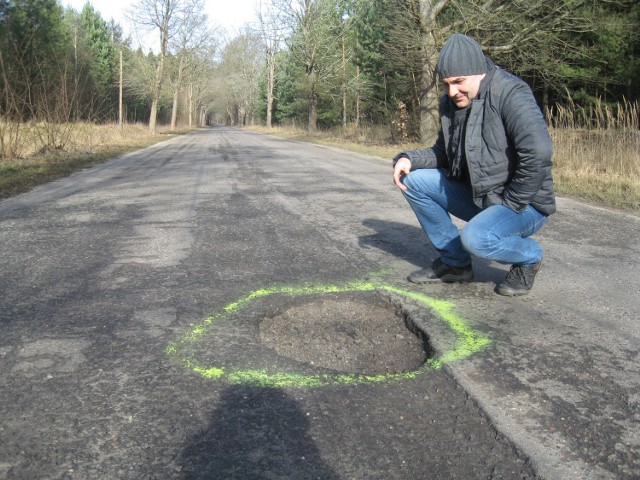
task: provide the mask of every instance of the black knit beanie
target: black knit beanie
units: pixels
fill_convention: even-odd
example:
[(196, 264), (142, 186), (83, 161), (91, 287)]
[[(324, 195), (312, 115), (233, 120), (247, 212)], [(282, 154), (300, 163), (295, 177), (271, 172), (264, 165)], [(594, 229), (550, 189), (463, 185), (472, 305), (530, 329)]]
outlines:
[(483, 52), (479, 44), (473, 39), (463, 34), (452, 34), (442, 47), (436, 66), (436, 71), (440, 78), (456, 77), (483, 74), (487, 72), (486, 60)]

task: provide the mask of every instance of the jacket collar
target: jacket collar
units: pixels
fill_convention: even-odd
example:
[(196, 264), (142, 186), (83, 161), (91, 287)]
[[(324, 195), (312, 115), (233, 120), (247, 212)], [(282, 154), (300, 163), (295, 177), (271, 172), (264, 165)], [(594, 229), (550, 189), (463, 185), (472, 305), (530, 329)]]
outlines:
[(486, 93), (488, 90), (493, 76), (495, 72), (498, 67), (494, 64), (492, 60), (485, 56), (487, 65), (487, 72), (485, 78), (481, 82), (479, 91), (476, 99), (480, 99), (485, 97)]

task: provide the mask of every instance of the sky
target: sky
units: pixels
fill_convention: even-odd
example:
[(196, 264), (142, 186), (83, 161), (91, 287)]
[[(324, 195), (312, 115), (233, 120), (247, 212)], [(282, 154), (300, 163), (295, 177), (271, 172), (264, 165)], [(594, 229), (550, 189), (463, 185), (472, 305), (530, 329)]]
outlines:
[[(206, 7), (205, 12), (212, 24), (224, 27), (229, 33), (233, 33), (249, 22), (255, 22), (256, 14), (256, 7), (260, 0), (204, 0)], [(98, 11), (104, 20), (108, 21), (112, 19), (123, 27), (125, 35), (131, 34), (131, 29), (128, 24), (124, 14), (125, 10), (135, 3), (135, 0), (61, 0), (61, 4), (65, 7), (72, 7), (79, 12), (87, 1)], [(136, 37), (132, 35), (133, 40), (136, 41)]]

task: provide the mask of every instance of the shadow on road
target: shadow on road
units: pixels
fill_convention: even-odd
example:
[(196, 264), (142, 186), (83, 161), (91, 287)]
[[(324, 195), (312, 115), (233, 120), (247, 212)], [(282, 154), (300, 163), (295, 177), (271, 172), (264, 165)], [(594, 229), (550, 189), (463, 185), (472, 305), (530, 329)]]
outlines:
[(209, 425), (189, 439), (181, 455), (183, 479), (238, 479), (281, 478), (338, 480), (339, 476), (324, 462), (309, 432), (310, 426), (305, 413), (294, 399), (280, 389), (266, 389), (232, 386), (222, 393), (219, 405), (212, 414)]
[(375, 233), (359, 237), (359, 246), (363, 248), (376, 248), (387, 252), (403, 260), (420, 267), (425, 266), (430, 263), (430, 259), (435, 258), (437, 254), (436, 250), (431, 246), (422, 230), (418, 227), (399, 222), (389, 221), (372, 218), (363, 220), (362, 225), (375, 231)]
[[(375, 231), (375, 233), (359, 237), (359, 247), (364, 248), (375, 248), (385, 251), (398, 258), (421, 268), (430, 265), (433, 260), (438, 257), (438, 253), (429, 242), (421, 228), (403, 223), (372, 218), (363, 220), (362, 225)], [(495, 268), (492, 262), (474, 259), (475, 282), (489, 281), (498, 283), (504, 279), (505, 273), (504, 269)]]

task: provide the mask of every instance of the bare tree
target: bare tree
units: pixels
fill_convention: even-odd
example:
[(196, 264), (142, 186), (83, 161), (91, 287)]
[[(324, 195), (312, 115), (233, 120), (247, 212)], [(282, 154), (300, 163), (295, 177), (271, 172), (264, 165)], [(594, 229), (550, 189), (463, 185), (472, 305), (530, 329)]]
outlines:
[(186, 19), (183, 27), (176, 36), (174, 41), (171, 42), (172, 50), (176, 52), (177, 62), (177, 67), (174, 73), (173, 92), (173, 100), (171, 122), (171, 130), (175, 130), (177, 121), (178, 107), (178, 101), (184, 81), (185, 76), (189, 75), (191, 71), (201, 65), (202, 56), (198, 56), (198, 52), (203, 51), (208, 52), (212, 57), (214, 52), (217, 41), (215, 37), (215, 31), (208, 26), (208, 19), (206, 14), (202, 13), (204, 6), (201, 0), (194, 0), (194, 10)]
[[(340, 39), (342, 56), (341, 63), (341, 68), (342, 126), (346, 129), (348, 122), (348, 107), (350, 94), (354, 94), (356, 101), (355, 124), (357, 128), (359, 120), (359, 89), (358, 66), (354, 62), (354, 50), (357, 46), (357, 37), (349, 34), (354, 31), (353, 25), (356, 18), (353, 0), (340, 0), (337, 5), (338, 10), (340, 17), (339, 29), (338, 30)], [(355, 65), (355, 73), (353, 68)]]
[(216, 38), (212, 43), (205, 45), (193, 52), (189, 59), (191, 67), (188, 71), (187, 79), (186, 80), (189, 85), (187, 95), (187, 107), (190, 127), (196, 119), (194, 115), (198, 115), (197, 121), (199, 126), (204, 126), (207, 122), (207, 114), (213, 100), (212, 85), (212, 78), (214, 78), (214, 71), (216, 64), (215, 56), (219, 48), (219, 42)]
[(283, 42), (285, 33), (285, 28), (280, 24), (277, 13), (273, 8), (272, 4), (260, 1), (258, 16), (262, 39), (265, 48), (267, 76), (266, 107), (266, 124), (267, 128), (272, 128), (273, 116), (274, 93), (275, 89), (276, 62), (277, 56)]
[(286, 40), (290, 53), (304, 69), (306, 76), (306, 90), (308, 101), (308, 130), (314, 133), (317, 129), (317, 117), (319, 89), (332, 82), (339, 82), (342, 60), (340, 43), (339, 18), (339, 11), (335, 0), (273, 0), (273, 4), (278, 11), (279, 18), (288, 28), (291, 33)]
[(215, 90), (216, 86), (215, 78), (217, 63), (216, 56), (219, 48), (217, 38), (212, 42), (192, 51), (188, 59), (189, 68), (185, 69), (185, 73), (183, 94), (186, 107), (186, 114), (188, 118), (188, 125), (191, 127), (194, 123), (200, 126), (205, 126), (211, 119), (214, 103), (218, 95)]
[(450, 34), (456, 32), (469, 33), (477, 39), (488, 54), (503, 54), (508, 51), (510, 57), (542, 74), (547, 70), (543, 65), (567, 55), (572, 46), (563, 40), (563, 33), (588, 31), (594, 27), (578, 12), (591, 0), (575, 0), (571, 2), (559, 2), (555, 0), (408, 0), (408, 19), (418, 19), (418, 41), (420, 65), (420, 136), (424, 140), (435, 133), (438, 127), (438, 96), (435, 67), (439, 48)]
[(384, 2), (390, 9), (387, 42), (384, 46), (388, 63), (404, 73), (404, 81), (408, 90), (414, 90), (412, 109), (419, 112), (419, 132), (422, 142), (428, 142), (436, 134), (439, 125), (438, 104), (439, 93), (435, 68), (440, 48), (450, 34), (458, 32), (470, 34), (479, 42), (486, 53), (512, 72), (522, 75), (527, 74), (549, 83), (551, 73), (564, 71), (559, 65), (568, 62), (569, 57), (586, 53), (578, 50), (583, 48), (570, 40), (573, 34), (594, 30), (593, 22), (580, 13), (591, 0), (576, 0), (569, 2), (559, 2), (555, 0), (405, 0), (396, 2)]
[(244, 125), (254, 123), (259, 93), (259, 81), (264, 63), (262, 53), (261, 37), (247, 28), (245, 32), (232, 39), (224, 48), (221, 55), (221, 63), (219, 67), (217, 76), (219, 84), (224, 87), (224, 95), (227, 100), (226, 108), (230, 119), (233, 124)]
[(152, 133), (156, 132), (157, 113), (164, 77), (164, 68), (167, 55), (174, 39), (189, 26), (192, 16), (200, 14), (203, 9), (202, 0), (140, 0), (131, 8), (130, 15), (131, 19), (136, 27), (148, 32), (156, 30), (159, 36), (159, 52), (157, 56), (155, 79), (151, 94), (152, 100), (149, 123), (149, 127)]

